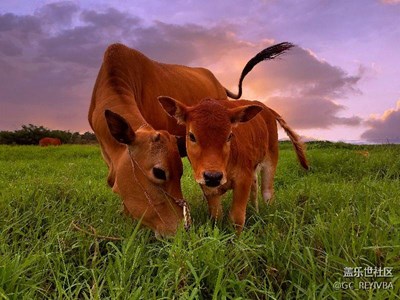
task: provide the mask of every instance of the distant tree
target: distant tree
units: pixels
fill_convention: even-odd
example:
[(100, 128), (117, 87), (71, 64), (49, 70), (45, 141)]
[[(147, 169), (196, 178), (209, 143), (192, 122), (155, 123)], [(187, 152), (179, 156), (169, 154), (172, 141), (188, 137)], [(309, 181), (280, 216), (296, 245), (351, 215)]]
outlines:
[(88, 132), (88, 131), (86, 132), (82, 135), (81, 136), (83, 142), (86, 143), (97, 143), (97, 139), (94, 133)]
[(79, 132), (74, 132), (71, 136), (71, 140), (70, 142), (74, 144), (81, 144), (82, 142), (82, 138)]
[(50, 134), (50, 130), (42, 126), (36, 126), (32, 124), (28, 124), (30, 125), (22, 125), (22, 129), (14, 131), (14, 135), (12, 136), (13, 140), (13, 143), (22, 145), (37, 144), (38, 144), (39, 140), (44, 137), (49, 135)]
[(14, 132), (8, 131), (1, 131), (0, 134), (0, 144), (13, 144), (14, 140)]
[(55, 130), (51, 130), (42, 126), (38, 126), (31, 124), (26, 125), (22, 125), (22, 129), (17, 130), (13, 131), (0, 131), (0, 144), (6, 144), (29, 145), (37, 145), (40, 139), (44, 137), (48, 137), (59, 138), (63, 144), (78, 144), (95, 143), (97, 142), (96, 138), (94, 134), (90, 132), (86, 132), (82, 135), (78, 132), (73, 133), (69, 131)]

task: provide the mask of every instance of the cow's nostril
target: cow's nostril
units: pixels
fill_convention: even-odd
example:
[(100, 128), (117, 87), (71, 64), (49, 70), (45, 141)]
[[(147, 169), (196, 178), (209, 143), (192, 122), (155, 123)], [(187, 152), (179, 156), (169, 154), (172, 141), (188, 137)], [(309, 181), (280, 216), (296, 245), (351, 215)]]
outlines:
[(223, 173), (222, 172), (214, 171), (205, 171), (203, 174), (204, 179), (207, 186), (215, 187), (216, 186), (220, 185), (220, 181), (221, 181), (223, 177)]

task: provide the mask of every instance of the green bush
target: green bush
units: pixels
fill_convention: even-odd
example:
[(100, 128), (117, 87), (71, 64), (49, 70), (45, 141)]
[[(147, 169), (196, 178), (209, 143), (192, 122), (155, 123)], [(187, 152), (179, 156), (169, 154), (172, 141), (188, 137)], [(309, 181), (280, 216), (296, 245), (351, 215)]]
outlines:
[(58, 130), (51, 130), (42, 126), (38, 126), (31, 124), (28, 125), (22, 125), (22, 129), (13, 131), (0, 131), (0, 144), (17, 145), (37, 145), (42, 138), (47, 137), (59, 138), (63, 144), (87, 144), (96, 143), (96, 138), (94, 134), (86, 131), (83, 135), (78, 132), (74, 132)]

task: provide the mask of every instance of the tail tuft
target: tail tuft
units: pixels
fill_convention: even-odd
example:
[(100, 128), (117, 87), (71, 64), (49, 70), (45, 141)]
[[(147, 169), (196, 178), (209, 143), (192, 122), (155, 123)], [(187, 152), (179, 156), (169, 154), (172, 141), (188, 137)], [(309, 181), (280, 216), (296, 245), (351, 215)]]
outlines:
[(271, 60), (283, 54), (294, 46), (292, 43), (287, 42), (283, 42), (269, 47), (263, 50), (257, 54), (251, 59), (248, 62), (245, 66), (243, 70), (239, 80), (239, 84), (238, 88), (239, 88), (238, 94), (235, 94), (230, 91), (226, 89), (227, 94), (229, 98), (235, 99), (239, 99), (242, 94), (242, 83), (245, 77), (256, 65), (262, 61), (267, 60)]

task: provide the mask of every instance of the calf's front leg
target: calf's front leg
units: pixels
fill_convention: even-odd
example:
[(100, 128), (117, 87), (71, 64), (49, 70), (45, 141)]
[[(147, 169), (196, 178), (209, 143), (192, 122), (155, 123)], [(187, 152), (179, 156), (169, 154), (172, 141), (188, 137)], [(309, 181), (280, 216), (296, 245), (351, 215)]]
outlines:
[(221, 195), (208, 195), (206, 197), (208, 204), (209, 213), (211, 217), (215, 220), (219, 220), (222, 219), (223, 215), (223, 211), (221, 203)]
[(249, 176), (243, 176), (243, 180), (235, 184), (233, 190), (233, 200), (230, 212), (230, 218), (235, 228), (238, 235), (242, 232), (245, 221), (246, 215), (246, 211), (247, 203), (249, 199), (250, 193), (253, 178), (250, 174)]

